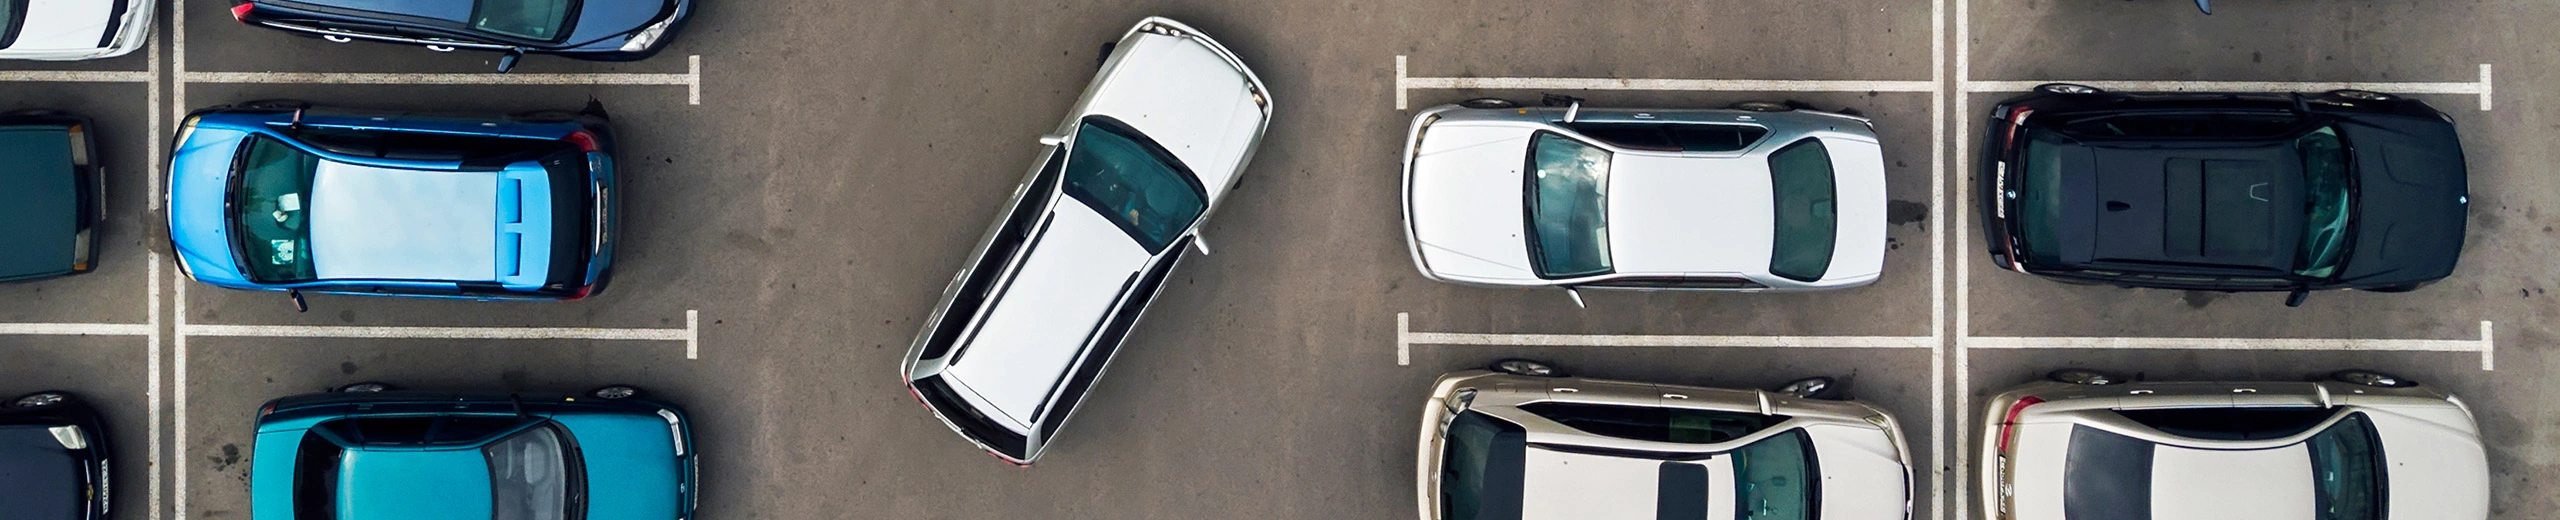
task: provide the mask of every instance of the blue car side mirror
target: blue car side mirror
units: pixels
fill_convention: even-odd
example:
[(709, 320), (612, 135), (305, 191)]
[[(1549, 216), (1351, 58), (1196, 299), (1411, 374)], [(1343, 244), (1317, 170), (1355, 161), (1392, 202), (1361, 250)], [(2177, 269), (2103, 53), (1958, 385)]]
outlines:
[(2200, 10), (2209, 15), (2211, 12), (2209, 0), (2195, 0)]

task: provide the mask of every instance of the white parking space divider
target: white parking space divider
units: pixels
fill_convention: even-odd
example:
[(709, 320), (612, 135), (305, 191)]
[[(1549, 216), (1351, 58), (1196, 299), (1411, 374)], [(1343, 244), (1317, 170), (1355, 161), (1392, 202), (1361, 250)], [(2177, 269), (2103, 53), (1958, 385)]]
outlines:
[(695, 310), (687, 310), (685, 328), (518, 327), (449, 327), (250, 325), (180, 324), (176, 333), (182, 337), (340, 338), (363, 339), (442, 339), (680, 341), (686, 345), (686, 359), (698, 359), (699, 341), (699, 313)]
[(688, 70), (684, 73), (347, 73), (323, 72), (219, 72), (181, 71), (179, 81), (189, 83), (224, 84), (315, 84), (338, 85), (489, 85), (534, 86), (643, 85), (684, 86), (688, 92), (688, 105), (701, 104), (701, 59), (699, 55), (687, 56)]
[(1517, 77), (1412, 77), (1408, 75), (1408, 56), (1398, 55), (1396, 59), (1396, 109), (1408, 110), (1408, 91), (1425, 89), (1524, 90), (1628, 90), (1653, 91), (1744, 92), (1937, 92), (1939, 82), (1924, 80), (1779, 80), (1757, 79), (1660, 79)]
[(2365, 90), (2390, 94), (2415, 95), (2419, 94), (2476, 95), (2480, 112), (2493, 109), (2492, 64), (2478, 64), (2478, 78), (2476, 82), (2331, 82), (2301, 81), (2175, 81), (2081, 80), (2018, 81), (1966, 81), (1961, 88), (1966, 92), (2026, 92), (2038, 85), (2050, 83), (2072, 83), (2119, 91), (2177, 92), (2301, 92), (2313, 93), (2341, 89)]
[(2394, 351), (2475, 352), (2480, 355), (2482, 371), (2494, 370), (2494, 331), (2492, 321), (2480, 321), (2478, 339), (2443, 340), (2425, 339), (2271, 338), (2142, 338), (2120, 337), (1966, 337), (1961, 339), (1965, 348), (1988, 349), (2177, 350), (2306, 351)]
[(1409, 312), (1397, 314), (1397, 353), (1399, 366), (1409, 366), (1411, 345), (1544, 346), (1559, 347), (1716, 347), (1739, 348), (1850, 348), (1933, 349), (1941, 343), (1939, 339), (1929, 336), (1710, 335), (1616, 335), (1594, 334), (1526, 334), (1417, 332), (1411, 331)]

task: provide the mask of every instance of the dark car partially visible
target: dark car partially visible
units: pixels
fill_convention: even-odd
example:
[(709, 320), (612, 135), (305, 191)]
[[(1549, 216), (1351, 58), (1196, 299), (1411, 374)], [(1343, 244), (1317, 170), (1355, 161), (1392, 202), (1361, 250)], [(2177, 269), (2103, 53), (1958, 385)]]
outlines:
[(467, 49), (503, 52), (498, 71), (510, 70), (520, 56), (533, 52), (586, 60), (637, 61), (657, 54), (690, 16), (694, 0), (232, 0), (232, 14), (240, 22), (345, 43), (361, 40), (417, 45), (439, 52)]
[(105, 518), (109, 512), (109, 460), (105, 434), (97, 413), (73, 395), (55, 390), (28, 394), (0, 403), (0, 515), (13, 519), (42, 520), (93, 520)]
[(0, 282), (40, 279), (89, 272), (95, 268), (96, 231), (101, 221), (102, 176), (93, 161), (97, 156), (87, 119), (46, 111), (21, 111), (0, 116), (0, 156), (8, 159), (0, 162)]
[(2309, 291), (2335, 288), (2403, 293), (2447, 277), (2455, 268), (2464, 239), (2467, 204), (2467, 167), (2450, 117), (2414, 99), (2348, 89), (2318, 94), (2112, 93), (2081, 85), (2051, 84), (1994, 106), (1978, 175), (1982, 224), (1996, 266), (2067, 282), (2184, 290), (2292, 292), (2287, 305), (2298, 305)]

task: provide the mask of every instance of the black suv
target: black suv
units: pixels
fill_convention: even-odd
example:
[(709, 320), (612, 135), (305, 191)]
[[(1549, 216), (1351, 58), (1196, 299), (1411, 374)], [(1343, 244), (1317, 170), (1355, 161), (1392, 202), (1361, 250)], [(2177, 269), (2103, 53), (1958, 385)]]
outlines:
[(109, 511), (109, 464), (107, 442), (98, 413), (73, 395), (55, 390), (28, 394), (0, 403), (0, 517), (37, 520), (94, 520), (106, 518)]
[(2293, 292), (2286, 304), (2297, 307), (2310, 290), (2346, 288), (2391, 292), (2410, 291), (2451, 274), (2463, 245), (2467, 204), (2467, 170), (2451, 118), (2421, 102), (2373, 92), (2342, 90), (2319, 94), (2113, 93), (2082, 85), (2050, 84), (1994, 106), (1978, 177), (1980, 206), (1990, 254), (1999, 267), (2067, 282), (2187, 290)]
[(316, 37), (340, 44), (360, 40), (420, 45), (439, 52), (469, 49), (505, 52), (497, 67), (501, 73), (509, 70), (524, 53), (546, 53), (587, 60), (632, 61), (655, 55), (691, 15), (692, 0), (231, 0), (233, 17), (244, 23)]

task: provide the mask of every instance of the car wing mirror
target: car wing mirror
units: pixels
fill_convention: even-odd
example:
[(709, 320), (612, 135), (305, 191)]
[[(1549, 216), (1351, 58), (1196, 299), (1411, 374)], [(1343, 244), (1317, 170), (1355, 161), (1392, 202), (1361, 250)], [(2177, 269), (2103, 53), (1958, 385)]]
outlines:
[(1577, 287), (1566, 287), (1564, 290), (1573, 303), (1579, 308), (1588, 308)]
[(308, 312), (308, 307), (307, 302), (303, 295), (296, 289), (288, 289), (288, 294), (295, 309), (299, 312)]
[(2203, 13), (2208, 15), (2212, 14), (2210, 7), (2209, 0), (2196, 0), (2196, 4)]
[(1063, 135), (1053, 135), (1045, 135), (1039, 138), (1039, 142), (1044, 145), (1053, 146), (1060, 146), (1067, 142), (1067, 137)]
[(2298, 287), (2289, 294), (2285, 302), (2286, 307), (2300, 307), (2306, 300), (2311, 291), (2307, 288), (2300, 288)]
[(501, 73), (505, 73), (511, 70), (520, 60), (524, 55), (524, 51), (519, 48), (510, 48), (505, 54), (500, 57), (497, 67), (497, 72)]
[(1204, 238), (1195, 235), (1191, 244), (1198, 253), (1205, 256), (1211, 253), (1210, 248), (1206, 243)]

